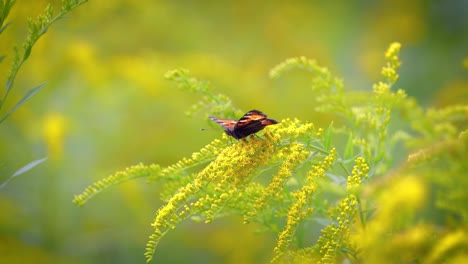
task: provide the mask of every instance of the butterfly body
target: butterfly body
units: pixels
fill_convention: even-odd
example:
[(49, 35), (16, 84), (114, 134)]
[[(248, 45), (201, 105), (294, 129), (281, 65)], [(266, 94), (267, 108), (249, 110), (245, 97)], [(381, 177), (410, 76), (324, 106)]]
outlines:
[(225, 130), (226, 134), (235, 138), (240, 139), (246, 137), (259, 131), (265, 128), (266, 126), (279, 123), (276, 120), (267, 118), (267, 116), (260, 111), (256, 110), (251, 110), (238, 120), (216, 118), (214, 117), (208, 117), (213, 121), (217, 123), (222, 126)]

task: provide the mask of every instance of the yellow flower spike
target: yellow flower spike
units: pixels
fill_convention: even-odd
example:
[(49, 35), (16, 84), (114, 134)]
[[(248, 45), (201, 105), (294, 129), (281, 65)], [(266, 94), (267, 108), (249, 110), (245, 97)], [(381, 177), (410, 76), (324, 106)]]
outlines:
[(357, 203), (356, 196), (350, 194), (339, 203), (332, 214), (335, 216), (335, 222), (322, 229), (322, 236), (320, 236), (315, 246), (316, 252), (321, 256), (317, 263), (336, 263), (338, 256), (343, 248), (352, 248), (350, 228), (353, 223), (354, 216), (357, 211), (356, 207)]
[(387, 64), (383, 67), (382, 72), (382, 76), (391, 84), (395, 83), (398, 80), (399, 76), (397, 73), (397, 69), (400, 67), (401, 63), (399, 60), (399, 53), (401, 48), (401, 44), (396, 42), (391, 44), (389, 48), (385, 54), (385, 58), (387, 59)]
[[(373, 89), (374, 93), (380, 96), (388, 94), (390, 90), (390, 86), (387, 83), (379, 82), (378, 83), (373, 85)], [(368, 120), (371, 117), (367, 117)]]
[(317, 165), (313, 165), (311, 170), (307, 173), (307, 180), (309, 183), (309, 185), (314, 183), (317, 178), (323, 178), (325, 175), (326, 170), (328, 170), (333, 164), (336, 158), (336, 149), (332, 147), (329, 154), (325, 157), (323, 161), (319, 162)]
[[(288, 212), (286, 225), (282, 232), (279, 235), (277, 244), (274, 249), (275, 255), (271, 262), (274, 263), (281, 260), (291, 242), (298, 225), (312, 210), (306, 207), (311, 201), (312, 195), (316, 189), (315, 181), (319, 178), (325, 177), (325, 172), (332, 166), (336, 156), (336, 150), (334, 147), (327, 156), (317, 165), (312, 166), (312, 168), (308, 173), (307, 178), (308, 184), (303, 186), (299, 191), (292, 194), (296, 201), (290, 208)], [(328, 255), (331, 251), (323, 247), (322, 250)]]
[[(178, 192), (172, 196), (165, 206), (162, 207), (158, 212), (152, 225), (155, 229), (153, 236), (150, 237), (150, 240), (147, 244), (147, 249), (145, 255), (147, 259), (151, 259), (158, 243), (162, 236), (166, 233), (168, 228), (174, 228), (176, 224), (184, 219), (176, 215), (177, 210), (185, 208), (187, 199), (198, 191), (209, 180), (210, 171), (212, 167), (212, 163), (199, 173), (192, 183), (187, 184), (185, 187), (180, 188)], [(201, 207), (205, 204), (204, 199), (200, 199), (196, 202), (190, 205), (194, 207)], [(211, 197), (206, 194), (205, 200), (211, 201)], [(178, 215), (187, 217), (189, 214), (181, 214), (182, 210)]]
[(401, 48), (401, 44), (397, 42), (393, 42), (388, 49), (385, 54), (386, 59), (393, 61), (398, 60), (397, 57), (399, 53)]
[(357, 192), (361, 184), (362, 178), (367, 178), (368, 173), (369, 169), (368, 165), (365, 163), (365, 159), (361, 157), (357, 157), (355, 161), (355, 165), (353, 168), (352, 173), (349, 177), (348, 175), (347, 184), (347, 188), (348, 192), (353, 193)]
[(111, 186), (116, 185), (129, 180), (138, 178), (147, 177), (151, 175), (159, 174), (161, 172), (161, 168), (157, 165), (146, 166), (140, 163), (140, 164), (130, 167), (123, 171), (120, 171), (99, 181), (88, 187), (80, 194), (75, 196), (73, 200), (74, 203), (81, 206), (85, 204), (90, 198)]
[(297, 143), (291, 143), (289, 147), (284, 149), (279, 153), (283, 153), (286, 155), (282, 164), (279, 169), (277, 174), (273, 176), (271, 183), (266, 187), (261, 197), (256, 200), (255, 205), (256, 212), (254, 213), (259, 213), (269, 202), (273, 202), (281, 192), (282, 189), (287, 180), (292, 176), (292, 170), (304, 160), (310, 154), (304, 150), (304, 145)]

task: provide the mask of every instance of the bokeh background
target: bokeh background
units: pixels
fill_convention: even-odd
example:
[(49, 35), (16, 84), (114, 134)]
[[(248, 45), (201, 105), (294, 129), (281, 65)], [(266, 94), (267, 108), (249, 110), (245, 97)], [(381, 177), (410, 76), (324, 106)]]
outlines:
[[(144, 261), (143, 254), (155, 212), (161, 205), (158, 186), (139, 181), (130, 182), (104, 192), (81, 209), (71, 203), (72, 198), (89, 184), (116, 171), (140, 162), (169, 165), (199, 149), (221, 134), (221, 129), (211, 125), (203, 112), (188, 118), (184, 113), (200, 96), (179, 91), (173, 83), (164, 79), (164, 73), (175, 68), (187, 68), (197, 77), (210, 82), (212, 88), (231, 97), (236, 106), (243, 110), (260, 109), (276, 120), (294, 116), (326, 127), (331, 119), (315, 113), (308, 74), (295, 72), (276, 80), (269, 79), (268, 70), (287, 58), (302, 55), (313, 59), (344, 79), (346, 89), (370, 90), (373, 82), (378, 81), (386, 47), (395, 40), (402, 43), (400, 80), (398, 85), (425, 106), (440, 106), (468, 100), (468, 2), (463, 0), (363, 1), (247, 1), (160, 1), (101, 0), (88, 2), (54, 25), (34, 48), (31, 56), (20, 72), (6, 109), (19, 99), (27, 89), (47, 81), (46, 87), (0, 126), (0, 184), (18, 169), (32, 160), (48, 157), (48, 161), (15, 179), (0, 191), (0, 258), (8, 263), (135, 263)], [(271, 234), (255, 233), (256, 227), (243, 224), (236, 218), (217, 221), (211, 225), (186, 223), (166, 236), (160, 244), (154, 263), (259, 263), (269, 260), (276, 237)], [(8, 20), (13, 23), (0, 37), (0, 51), (8, 57), (1, 63), (0, 77), (5, 81), (9, 71), (14, 46), (23, 43), (27, 33), (27, 17), (35, 17), (43, 11), (48, 1), (17, 1)], [(59, 10), (60, 1), (50, 1)], [(212, 126), (213, 130), (199, 131)]]

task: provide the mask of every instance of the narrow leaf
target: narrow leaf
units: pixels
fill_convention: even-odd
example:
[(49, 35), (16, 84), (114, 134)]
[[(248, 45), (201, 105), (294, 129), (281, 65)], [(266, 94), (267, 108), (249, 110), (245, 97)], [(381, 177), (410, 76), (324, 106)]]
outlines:
[(330, 150), (331, 142), (333, 127), (333, 122), (332, 122), (325, 132), (324, 137), (324, 147), (327, 152)]
[(11, 109), (0, 119), (0, 124), (19, 107), (22, 105), (33, 96), (41, 89), (45, 86), (46, 83), (43, 83), (31, 89), (17, 102), (15, 106)]
[(8, 78), (6, 82), (6, 89), (7, 93), (10, 91), (13, 86), (15, 76), (17, 71), (15, 72), (13, 72)]
[(353, 138), (353, 134), (352, 131), (349, 135), (349, 137), (345, 148), (344, 155), (344, 159), (349, 159), (354, 156), (354, 151)]
[(0, 189), (1, 189), (7, 185), (9, 181), (15, 177), (20, 175), (30, 170), (38, 165), (43, 162), (47, 160), (47, 157), (40, 159), (31, 162), (24, 166), (18, 170), (11, 176), (2, 184), (0, 185)]
[(23, 61), (26, 61), (29, 57), (31, 53), (32, 49), (33, 46), (31, 46), (35, 44), (33, 44), (31, 45), (25, 46), (24, 54), (23, 57)]
[(2, 60), (7, 56), (3, 55), (0, 55), (0, 62), (4, 61)]
[(10, 22), (8, 22), (0, 28), (0, 34), (12, 23)]

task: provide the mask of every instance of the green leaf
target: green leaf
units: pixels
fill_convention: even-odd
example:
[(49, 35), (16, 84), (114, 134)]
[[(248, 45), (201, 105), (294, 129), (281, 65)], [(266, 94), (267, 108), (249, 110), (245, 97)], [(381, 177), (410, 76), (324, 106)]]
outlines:
[(24, 47), (25, 51), (24, 49), (23, 61), (26, 61), (29, 57), (31, 53), (32, 47), (34, 46), (30, 45), (28, 45)]
[(7, 56), (3, 55), (0, 55), (0, 62), (4, 61), (2, 60)]
[(324, 147), (327, 152), (330, 150), (333, 127), (333, 122), (332, 122), (325, 132), (324, 137)]
[(352, 131), (349, 135), (349, 137), (345, 148), (344, 155), (344, 159), (349, 159), (354, 156), (354, 151), (353, 138), (353, 134)]
[(0, 28), (0, 34), (12, 23), (10, 22), (7, 23)]
[(15, 106), (6, 113), (0, 120), (0, 124), (10, 115), (19, 107), (32, 97), (45, 86), (46, 83), (43, 83), (31, 89), (17, 102)]
[[(17, 0), (2, 0), (0, 3), (0, 25), (2, 25), (5, 20), (8, 16), (12, 8), (16, 1)], [(7, 24), (9, 24), (8, 22)]]
[(14, 75), (12, 75), (10, 76), (13, 76), (13, 77), (10, 77), (7, 79), (6, 84), (6, 90), (7, 92), (10, 91), (13, 86), (14, 80), (14, 76), (16, 73), (12, 73), (14, 74)]
[(9, 181), (15, 177), (20, 175), (30, 170), (43, 162), (47, 160), (47, 157), (41, 159), (35, 160), (27, 164), (18, 170), (11, 176), (2, 184), (0, 185), (0, 189), (1, 189), (7, 185)]

